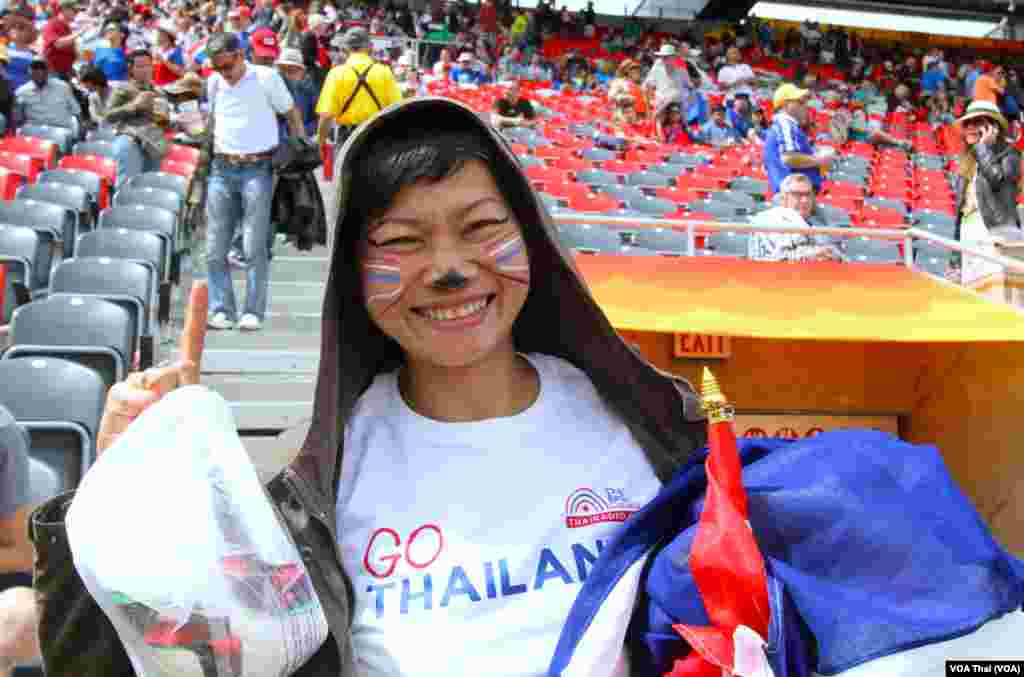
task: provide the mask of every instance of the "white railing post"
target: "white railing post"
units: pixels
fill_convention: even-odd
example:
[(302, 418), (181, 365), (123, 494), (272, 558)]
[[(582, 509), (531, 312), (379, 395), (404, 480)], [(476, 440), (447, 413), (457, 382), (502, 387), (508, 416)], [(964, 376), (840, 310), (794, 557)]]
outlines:
[(913, 268), (914, 261), (913, 242), (913, 237), (908, 233), (903, 241), (904, 253), (903, 251), (904, 264), (909, 268)]
[(696, 256), (696, 235), (694, 223), (691, 221), (686, 224), (687, 244), (687, 255), (691, 257)]

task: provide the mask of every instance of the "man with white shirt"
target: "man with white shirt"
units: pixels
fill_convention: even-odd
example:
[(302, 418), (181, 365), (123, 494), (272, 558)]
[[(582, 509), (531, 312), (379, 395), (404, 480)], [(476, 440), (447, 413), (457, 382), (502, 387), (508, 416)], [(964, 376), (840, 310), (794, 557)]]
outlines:
[(207, 92), (212, 118), (214, 145), (207, 194), (207, 258), (210, 295), (210, 317), (207, 325), (215, 330), (235, 328), (236, 305), (227, 258), (230, 243), (236, 228), (242, 227), (245, 254), (248, 261), (246, 301), (238, 329), (259, 330), (266, 314), (269, 271), (269, 238), (272, 177), (271, 158), (280, 141), (277, 115), (285, 115), (291, 134), (298, 138), (305, 138), (302, 118), (285, 83), (276, 69), (247, 63), (238, 35), (221, 33), (211, 37), (206, 47), (208, 59), (215, 73), (209, 78)]
[[(748, 254), (751, 259), (773, 261), (832, 260), (842, 260), (841, 247), (834, 239), (826, 236), (814, 236), (804, 233), (776, 233), (754, 232), (748, 242)], [(815, 190), (809, 178), (801, 174), (791, 174), (782, 181), (780, 192), (780, 205), (759, 213), (750, 222), (755, 226), (811, 226), (815, 205)]]
[(720, 85), (726, 92), (726, 104), (732, 101), (737, 94), (745, 94), (754, 101), (754, 95), (752, 87), (755, 76), (750, 66), (742, 62), (742, 55), (740, 49), (731, 46), (726, 53), (727, 64), (719, 70), (718, 79)]

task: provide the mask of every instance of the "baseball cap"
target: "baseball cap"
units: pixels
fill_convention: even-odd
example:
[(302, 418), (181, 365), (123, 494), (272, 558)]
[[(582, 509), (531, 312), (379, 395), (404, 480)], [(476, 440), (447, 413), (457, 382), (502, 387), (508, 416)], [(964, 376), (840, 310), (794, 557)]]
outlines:
[(790, 101), (800, 100), (809, 94), (809, 90), (802, 89), (790, 83), (783, 83), (775, 92), (773, 98), (773, 104), (776, 109), (780, 108), (786, 103)]
[(265, 57), (278, 58), (280, 51), (278, 40), (276, 35), (270, 28), (262, 27), (252, 33), (250, 37), (250, 45), (254, 54), (258, 56)]
[(344, 35), (344, 46), (351, 50), (367, 48), (370, 43), (369, 34), (365, 28), (357, 26), (349, 29)]

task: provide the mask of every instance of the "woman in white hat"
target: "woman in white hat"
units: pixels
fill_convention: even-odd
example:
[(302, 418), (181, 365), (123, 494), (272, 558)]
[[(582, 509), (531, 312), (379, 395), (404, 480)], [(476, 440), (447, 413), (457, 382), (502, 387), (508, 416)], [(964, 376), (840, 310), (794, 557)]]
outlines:
[(671, 44), (665, 42), (654, 55), (657, 59), (651, 69), (643, 83), (644, 88), (653, 99), (653, 104), (655, 111), (663, 110), (670, 102), (678, 102), (684, 111), (688, 110), (693, 101), (693, 86), (686, 68), (680, 68), (674, 63), (677, 53), (675, 47)]
[[(995, 104), (987, 101), (973, 101), (958, 122), (964, 149), (959, 158), (956, 183), (957, 205), (957, 235), (959, 240), (974, 247), (995, 251), (992, 242), (993, 237), (1021, 238), (1021, 233), (1016, 205), (1019, 188), (1021, 158), (1019, 152), (1007, 142), (1008, 122)], [(1001, 271), (1000, 266), (972, 256), (963, 255), (961, 283), (968, 285), (979, 283), (986, 277)]]

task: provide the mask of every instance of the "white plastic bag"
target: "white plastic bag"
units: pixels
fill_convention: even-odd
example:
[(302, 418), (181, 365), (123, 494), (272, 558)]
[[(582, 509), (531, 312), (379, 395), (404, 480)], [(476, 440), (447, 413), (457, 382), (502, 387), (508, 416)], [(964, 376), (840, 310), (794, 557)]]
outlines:
[(92, 596), (112, 621), (139, 676), (276, 677), (292, 673), (314, 653), (327, 637), (327, 621), (296, 547), (277, 518), (242, 445), (226, 401), (202, 385), (175, 390), (143, 413), (99, 459), (82, 480), (65, 520), (75, 567)]

